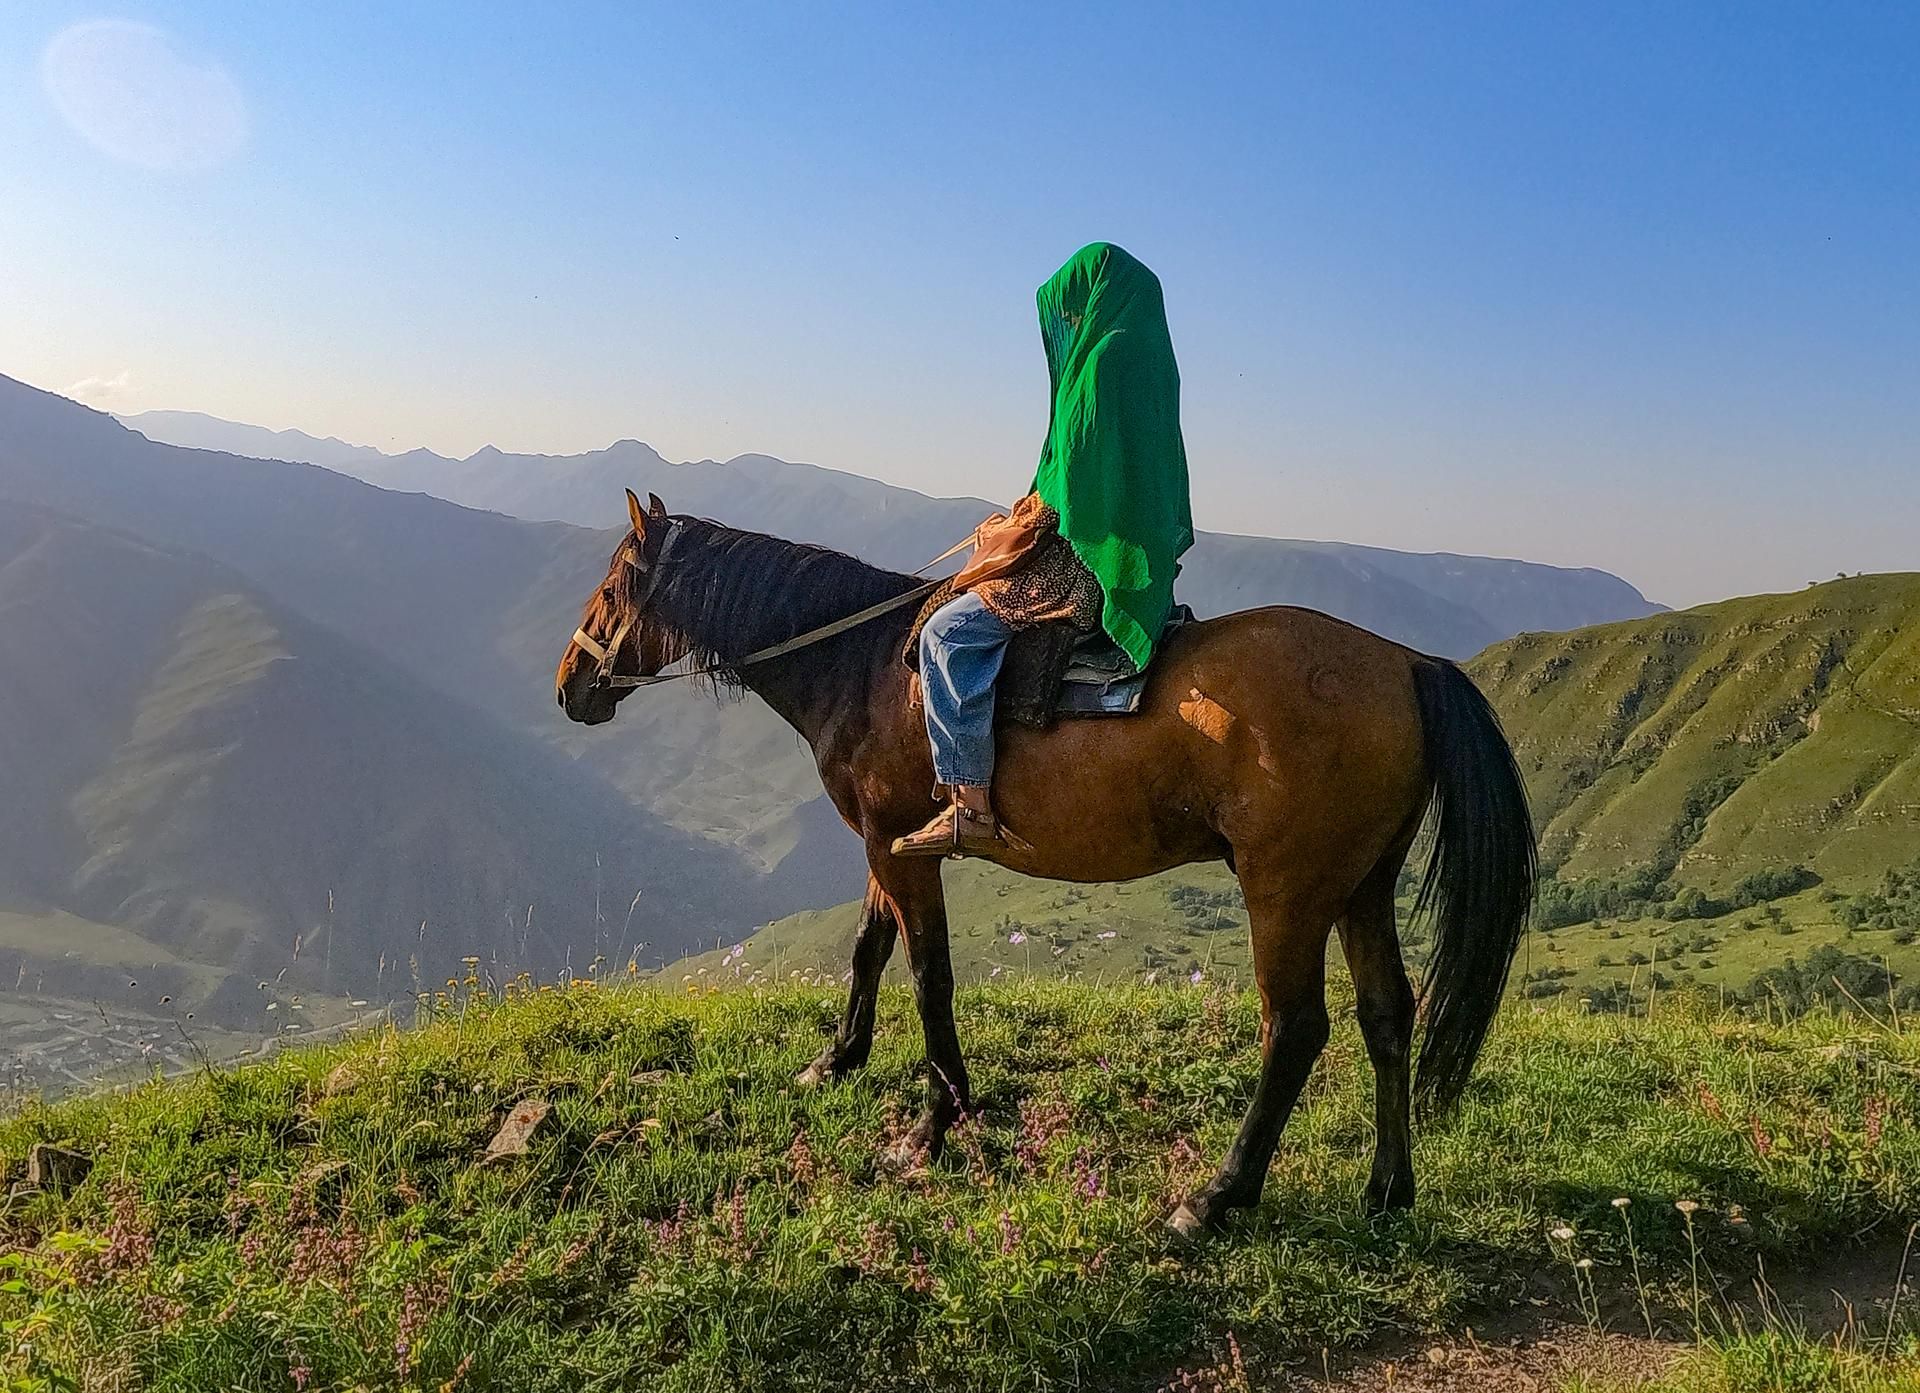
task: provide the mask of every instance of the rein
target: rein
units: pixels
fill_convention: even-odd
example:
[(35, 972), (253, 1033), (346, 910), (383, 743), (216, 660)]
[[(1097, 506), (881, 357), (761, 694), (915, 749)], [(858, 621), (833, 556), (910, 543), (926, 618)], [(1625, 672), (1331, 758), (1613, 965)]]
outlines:
[[(677, 672), (627, 676), (614, 673), (613, 667), (642, 607), (650, 597), (660, 570), (679, 535), (680, 523), (672, 521), (658, 556), (646, 571), (644, 587), (608, 642), (603, 645), (578, 626), (572, 637), (573, 643), (599, 662), (592, 685), (608, 688), (637, 688), (737, 669), (778, 658), (849, 631), (877, 617), (924, 598), (944, 582), (937, 579), (779, 643), (761, 649), (732, 662), (684, 669)], [(970, 534), (911, 573), (917, 576), (972, 544), (976, 534)], [(627, 564), (639, 570), (639, 563), (628, 557)]]

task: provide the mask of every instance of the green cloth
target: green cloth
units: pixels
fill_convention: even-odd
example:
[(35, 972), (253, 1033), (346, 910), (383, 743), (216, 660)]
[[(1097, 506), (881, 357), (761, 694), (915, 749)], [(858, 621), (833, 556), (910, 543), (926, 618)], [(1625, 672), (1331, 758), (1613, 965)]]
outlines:
[(1146, 667), (1169, 613), (1178, 558), (1193, 542), (1186, 457), (1179, 422), (1179, 379), (1158, 280), (1148, 268), (1118, 246), (1098, 241), (1077, 252), (1038, 292), (1039, 317), (1052, 385), (1051, 419), (1032, 489), (1059, 513), (1060, 531), (1103, 587), (1103, 628), (1140, 669)]

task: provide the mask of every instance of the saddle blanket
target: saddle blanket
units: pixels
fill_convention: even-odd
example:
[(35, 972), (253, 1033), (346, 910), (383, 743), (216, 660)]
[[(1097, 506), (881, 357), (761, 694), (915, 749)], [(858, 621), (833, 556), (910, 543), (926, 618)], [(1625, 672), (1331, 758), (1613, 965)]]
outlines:
[[(996, 686), (996, 718), (1044, 730), (1060, 718), (1131, 715), (1139, 710), (1151, 671), (1136, 669), (1128, 656), (1101, 630), (1083, 632), (1067, 621), (1052, 621), (1017, 630), (1010, 641)], [(925, 601), (908, 633), (903, 658), (917, 673), (920, 631), (934, 612), (955, 597), (950, 587), (942, 586)], [(1188, 606), (1176, 604), (1163, 631), (1161, 641), (1196, 617)]]

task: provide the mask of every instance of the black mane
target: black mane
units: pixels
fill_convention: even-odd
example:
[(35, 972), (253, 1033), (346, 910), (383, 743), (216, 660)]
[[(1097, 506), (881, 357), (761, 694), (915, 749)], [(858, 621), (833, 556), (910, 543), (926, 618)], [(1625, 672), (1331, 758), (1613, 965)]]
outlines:
[[(646, 602), (646, 619), (660, 626), (668, 660), (690, 655), (698, 666), (713, 668), (716, 685), (737, 689), (744, 684), (738, 660), (920, 585), (914, 577), (878, 568), (831, 549), (730, 528), (710, 520), (681, 517), (670, 552), (657, 562), (658, 578)], [(897, 640), (914, 613), (910, 605), (821, 644), (799, 650), (782, 662), (808, 667), (845, 658), (847, 643), (872, 644), (880, 634)], [(632, 586), (645, 584), (639, 572), (628, 569)]]

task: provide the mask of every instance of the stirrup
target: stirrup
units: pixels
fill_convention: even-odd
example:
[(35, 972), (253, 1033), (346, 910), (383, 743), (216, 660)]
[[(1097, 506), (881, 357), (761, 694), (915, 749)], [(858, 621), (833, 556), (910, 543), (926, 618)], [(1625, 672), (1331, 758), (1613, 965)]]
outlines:
[(950, 803), (919, 831), (897, 839), (891, 845), (892, 854), (899, 856), (944, 856), (958, 859), (969, 856), (990, 858), (1002, 851), (1031, 852), (1034, 847), (1005, 826), (997, 817)]

